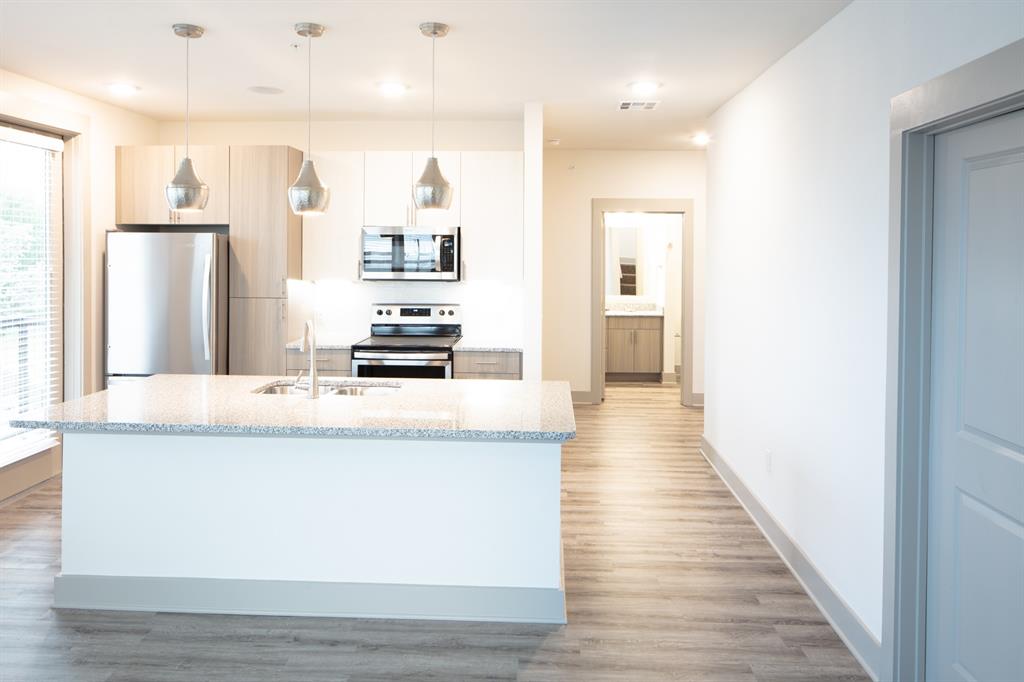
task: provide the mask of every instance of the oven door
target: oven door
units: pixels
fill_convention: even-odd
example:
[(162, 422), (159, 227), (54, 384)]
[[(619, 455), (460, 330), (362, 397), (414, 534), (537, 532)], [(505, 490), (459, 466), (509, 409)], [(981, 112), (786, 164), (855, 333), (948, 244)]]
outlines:
[(452, 378), (452, 360), (450, 354), (441, 352), (382, 352), (354, 351), (352, 357), (352, 376), (367, 378), (429, 378), (448, 379)]
[(455, 228), (426, 232), (418, 228), (401, 229), (363, 228), (362, 242), (361, 279), (366, 280), (428, 280), (457, 281), (460, 276), (459, 243), (460, 230)]

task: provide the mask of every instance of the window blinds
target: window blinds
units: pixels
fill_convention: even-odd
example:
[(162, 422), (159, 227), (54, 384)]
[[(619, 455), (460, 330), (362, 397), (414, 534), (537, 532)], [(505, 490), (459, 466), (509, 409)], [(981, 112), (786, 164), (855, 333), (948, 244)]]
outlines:
[(21, 430), (10, 427), (8, 421), (19, 413), (43, 407), (62, 400), (63, 334), (63, 243), (63, 207), (62, 192), (63, 140), (19, 129), (0, 126), (0, 467), (57, 444), (56, 434), (45, 430)]

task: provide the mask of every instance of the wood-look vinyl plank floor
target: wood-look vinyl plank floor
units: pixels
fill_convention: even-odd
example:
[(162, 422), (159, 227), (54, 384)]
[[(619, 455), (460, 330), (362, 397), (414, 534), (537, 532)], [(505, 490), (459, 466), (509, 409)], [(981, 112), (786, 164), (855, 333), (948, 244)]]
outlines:
[(60, 481), (54, 480), (0, 508), (0, 682), (87, 682), (300, 681), (365, 682), (400, 680), (642, 681), (685, 680), (712, 682), (860, 682), (868, 677), (732, 495), (698, 452), (704, 413), (679, 406), (677, 386), (618, 384), (609, 387), (604, 405), (577, 407), (579, 438), (564, 449), (562, 511), (568, 626), (546, 625), (52, 610), (52, 577), (60, 571)]

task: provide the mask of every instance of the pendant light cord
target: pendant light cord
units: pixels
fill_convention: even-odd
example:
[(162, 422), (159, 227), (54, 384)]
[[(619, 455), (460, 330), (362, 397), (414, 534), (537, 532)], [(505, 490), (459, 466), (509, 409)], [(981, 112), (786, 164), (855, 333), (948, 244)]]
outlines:
[(191, 38), (186, 38), (185, 45), (186, 43), (186, 111), (185, 134), (185, 158), (189, 158), (190, 123), (190, 46)]
[(432, 35), (432, 103), (431, 126), (431, 157), (436, 157), (435, 146), (436, 112), (436, 30)]
[(308, 60), (307, 83), (307, 157), (311, 156), (311, 63), (312, 59), (311, 55), (312, 35), (307, 33), (307, 54)]

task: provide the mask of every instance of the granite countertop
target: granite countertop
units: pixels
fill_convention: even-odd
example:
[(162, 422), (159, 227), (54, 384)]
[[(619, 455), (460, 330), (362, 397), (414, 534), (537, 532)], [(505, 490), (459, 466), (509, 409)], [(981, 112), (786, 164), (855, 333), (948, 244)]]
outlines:
[[(469, 341), (464, 336), (456, 345), (454, 350), (458, 352), (517, 352), (522, 353), (522, 348), (499, 343), (495, 343), (473, 339)], [(347, 350), (351, 349), (351, 343), (344, 343), (337, 339), (329, 337), (317, 340), (317, 350)], [(301, 346), (301, 340), (294, 340), (286, 345), (286, 350), (299, 350)]]
[(576, 428), (569, 384), (565, 382), (535, 381), (401, 379), (393, 381), (335, 378), (321, 380), (321, 385), (401, 385), (398, 391), (384, 395), (322, 396), (314, 401), (302, 396), (255, 394), (257, 390), (285, 377), (205, 375), (157, 375), (16, 417), (9, 423), (16, 428), (44, 428), (65, 432), (94, 432), (216, 433), (246, 435), (311, 436), (346, 438), (436, 439), (449, 440), (561, 442), (575, 438)]
[(604, 314), (608, 317), (664, 317), (663, 311), (659, 310), (636, 310), (632, 311), (624, 310), (606, 310)]

